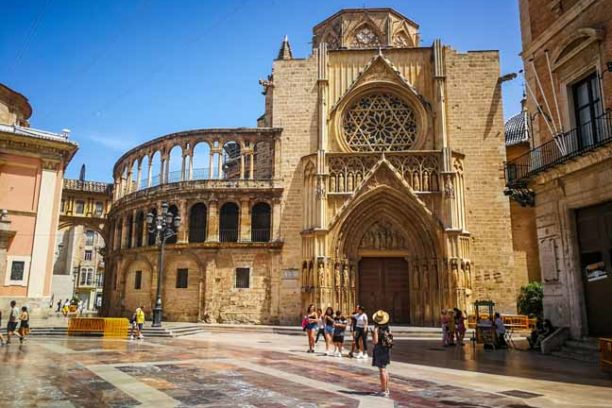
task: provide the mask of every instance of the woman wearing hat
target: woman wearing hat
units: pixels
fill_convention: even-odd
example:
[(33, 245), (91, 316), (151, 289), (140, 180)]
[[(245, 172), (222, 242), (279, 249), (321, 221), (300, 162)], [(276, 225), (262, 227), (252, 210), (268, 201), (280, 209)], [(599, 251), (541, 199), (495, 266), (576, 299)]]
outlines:
[(388, 398), (389, 394), (389, 375), (386, 367), (390, 364), (390, 350), (393, 340), (389, 327), (389, 314), (382, 310), (380, 310), (373, 314), (372, 319), (374, 321), (375, 325), (373, 332), (373, 341), (374, 347), (372, 365), (379, 368), (381, 391), (377, 394)]

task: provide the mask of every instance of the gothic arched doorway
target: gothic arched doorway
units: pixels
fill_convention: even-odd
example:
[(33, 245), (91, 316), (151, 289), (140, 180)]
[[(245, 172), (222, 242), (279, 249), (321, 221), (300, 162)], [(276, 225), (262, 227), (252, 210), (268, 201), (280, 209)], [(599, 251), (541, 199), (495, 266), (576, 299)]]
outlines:
[[(393, 185), (393, 179), (379, 169), (380, 181), (384, 181), (358, 195), (334, 222), (334, 256), (348, 264), (351, 275), (348, 299), (365, 306), (369, 314), (381, 308), (389, 312), (394, 323), (429, 326), (437, 324), (441, 305), (454, 304), (450, 298), (451, 292), (446, 286), (447, 274), (443, 259), (443, 228), (433, 215), (411, 190)], [(344, 308), (353, 306), (349, 303), (339, 305)], [(324, 290), (321, 296), (324, 304), (326, 299)]]

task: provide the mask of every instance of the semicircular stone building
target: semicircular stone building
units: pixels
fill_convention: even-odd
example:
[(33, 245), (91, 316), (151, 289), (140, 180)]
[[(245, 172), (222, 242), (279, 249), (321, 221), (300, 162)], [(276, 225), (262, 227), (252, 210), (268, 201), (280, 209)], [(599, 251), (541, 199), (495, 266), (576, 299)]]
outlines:
[(357, 302), (371, 311), (380, 308), (390, 311), (393, 323), (437, 325), (441, 309), (457, 306), (467, 310), (475, 299), (493, 299), (502, 311), (515, 313), (517, 289), (527, 281), (525, 254), (513, 251), (508, 198), (503, 195), (505, 154), (498, 51), (460, 53), (436, 40), (431, 46), (420, 46), (418, 25), (392, 9), (344, 9), (313, 28), (313, 53), (306, 59), (294, 58), (287, 38), (283, 42), (271, 74), (262, 83), (266, 109), (254, 128), (189, 130), (157, 138), (125, 153), (114, 166), (114, 201), (109, 216), (108, 274), (105, 283), (104, 312), (108, 315), (127, 315), (140, 303), (150, 310), (155, 300), (159, 249), (146, 227), (146, 213), (160, 214), (163, 201), (183, 220), (177, 234), (166, 246), (162, 286), (165, 320), (270, 323), (295, 323), (306, 305), (331, 306), (349, 312)]

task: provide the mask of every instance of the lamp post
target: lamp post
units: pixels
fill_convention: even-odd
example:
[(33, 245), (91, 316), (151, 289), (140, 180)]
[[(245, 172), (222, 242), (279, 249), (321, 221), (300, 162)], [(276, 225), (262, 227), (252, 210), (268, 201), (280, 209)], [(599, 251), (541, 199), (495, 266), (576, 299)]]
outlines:
[(173, 214), (168, 211), (168, 203), (163, 201), (161, 214), (155, 217), (152, 213), (148, 213), (146, 217), (146, 221), (149, 234), (154, 234), (157, 242), (159, 238), (160, 251), (159, 252), (158, 271), (157, 288), (156, 303), (153, 312), (153, 320), (152, 327), (161, 327), (162, 315), (162, 307), (161, 292), (163, 268), (164, 245), (169, 238), (176, 236), (176, 232), (180, 224), (181, 220), (180, 216)]

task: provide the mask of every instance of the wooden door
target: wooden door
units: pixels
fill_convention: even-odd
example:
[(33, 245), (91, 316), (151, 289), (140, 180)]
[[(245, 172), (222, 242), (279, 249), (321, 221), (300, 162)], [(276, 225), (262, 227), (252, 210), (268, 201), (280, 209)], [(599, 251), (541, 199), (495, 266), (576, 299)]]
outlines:
[(359, 264), (359, 297), (358, 302), (365, 307), (369, 315), (380, 309), (387, 311), (390, 315), (390, 319), (392, 323), (401, 324), (410, 324), (409, 281), (408, 266), (406, 261), (402, 258), (362, 258)]
[(612, 299), (612, 203), (605, 204), (578, 210), (576, 215), (581, 267), (580, 273), (584, 284), (589, 333), (592, 336), (612, 336), (612, 314), (610, 310), (610, 299)]

